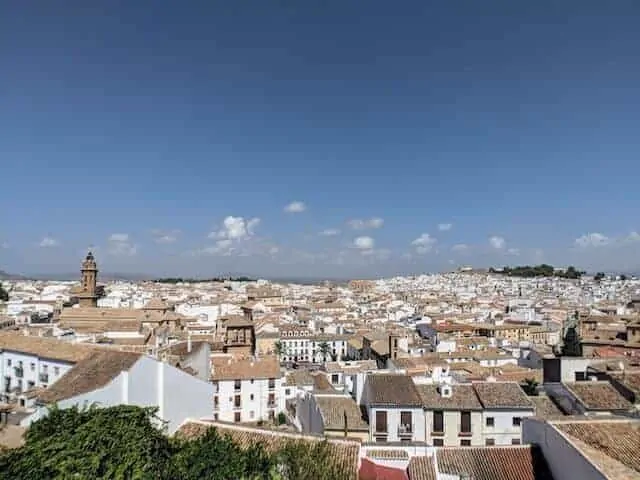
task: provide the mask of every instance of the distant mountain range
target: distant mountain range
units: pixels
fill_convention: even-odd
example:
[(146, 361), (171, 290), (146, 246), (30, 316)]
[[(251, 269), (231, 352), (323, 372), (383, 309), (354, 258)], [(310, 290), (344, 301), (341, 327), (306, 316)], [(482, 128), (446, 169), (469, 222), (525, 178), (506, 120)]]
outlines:
[(22, 280), (26, 279), (26, 277), (19, 275), (9, 273), (3, 270), (0, 270), (0, 280)]

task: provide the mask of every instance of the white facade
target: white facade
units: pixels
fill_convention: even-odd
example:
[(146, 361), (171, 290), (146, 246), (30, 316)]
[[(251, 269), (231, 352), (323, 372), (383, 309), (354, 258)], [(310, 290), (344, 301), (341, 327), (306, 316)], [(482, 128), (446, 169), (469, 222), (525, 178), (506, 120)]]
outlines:
[[(376, 407), (368, 407), (369, 426), (370, 432), (370, 441), (383, 442), (399, 442), (403, 441), (412, 442), (424, 442), (426, 438), (425, 427), (425, 417), (423, 408), (409, 407)], [(386, 412), (386, 429), (384, 425), (377, 425), (378, 412)], [(403, 415), (406, 419), (410, 415), (410, 422), (402, 422)]]
[[(213, 413), (216, 420), (231, 422), (253, 422), (272, 419), (285, 409), (284, 380), (281, 376), (280, 378), (260, 379), (224, 380), (214, 381), (214, 404)], [(294, 390), (296, 387), (286, 387)]]
[[(106, 385), (84, 394), (62, 400), (56, 404), (61, 408), (69, 408), (75, 405), (86, 407), (94, 404), (101, 407), (109, 407), (119, 405), (133, 405), (143, 407), (158, 406), (158, 416), (167, 423), (168, 434), (172, 434), (187, 418), (210, 418), (213, 411), (213, 385), (188, 374), (163, 362), (158, 361), (146, 356), (141, 356), (129, 370), (123, 371)], [(21, 426), (25, 426), (47, 414), (47, 407), (39, 407), (34, 414), (24, 419)]]
[(282, 361), (302, 361), (316, 363), (320, 363), (325, 361), (324, 356), (320, 350), (320, 346), (324, 341), (328, 344), (330, 348), (326, 356), (326, 362), (334, 359), (339, 360), (347, 355), (347, 337), (308, 337), (282, 336), (280, 339), (283, 349)]
[(3, 400), (18, 399), (22, 405), (26, 401), (23, 393), (34, 388), (50, 386), (75, 365), (69, 362), (41, 357), (34, 354), (22, 352), (16, 352), (9, 350), (1, 350), (0, 355), (0, 375), (3, 380), (0, 396)]
[(484, 409), (482, 413), (482, 433), (485, 445), (509, 445), (520, 444), (522, 441), (522, 428), (523, 418), (534, 416), (534, 410), (513, 409), (505, 410)]

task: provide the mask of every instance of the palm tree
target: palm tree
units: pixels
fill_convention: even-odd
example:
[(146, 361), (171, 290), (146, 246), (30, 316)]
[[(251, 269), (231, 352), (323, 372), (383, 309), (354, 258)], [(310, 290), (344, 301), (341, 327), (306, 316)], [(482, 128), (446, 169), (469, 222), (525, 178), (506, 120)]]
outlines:
[(274, 350), (279, 359), (288, 352), (285, 345), (279, 340), (275, 342), (274, 346)]
[(538, 395), (537, 390), (538, 383), (535, 379), (529, 378), (525, 380), (523, 386), (522, 384), (522, 388), (528, 396), (536, 396)]
[(325, 341), (324, 341), (319, 344), (319, 350), (320, 352), (323, 356), (323, 362), (326, 363), (327, 355), (330, 353), (331, 349), (330, 345)]

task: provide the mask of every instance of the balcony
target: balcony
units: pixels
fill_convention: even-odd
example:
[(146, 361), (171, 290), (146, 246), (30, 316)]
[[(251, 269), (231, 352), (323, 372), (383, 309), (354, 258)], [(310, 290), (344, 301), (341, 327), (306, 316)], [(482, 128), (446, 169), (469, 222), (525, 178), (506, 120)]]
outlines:
[(24, 376), (24, 371), (23, 367), (16, 366), (15, 368), (14, 366), (14, 373), (16, 377), (21, 378)]
[(412, 427), (411, 425), (400, 425), (397, 430), (397, 433), (399, 437), (411, 437), (413, 436), (413, 432)]
[(47, 383), (49, 382), (49, 378), (48, 373), (40, 373), (39, 376), (39, 381), (42, 383)]

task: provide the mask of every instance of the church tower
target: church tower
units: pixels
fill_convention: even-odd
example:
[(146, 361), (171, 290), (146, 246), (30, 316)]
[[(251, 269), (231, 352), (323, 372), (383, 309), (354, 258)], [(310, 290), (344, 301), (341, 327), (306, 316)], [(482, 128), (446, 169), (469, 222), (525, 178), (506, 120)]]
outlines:
[(80, 307), (97, 307), (97, 301), (98, 297), (97, 290), (97, 278), (98, 268), (94, 256), (90, 250), (82, 263), (81, 274), (81, 292), (77, 295)]

